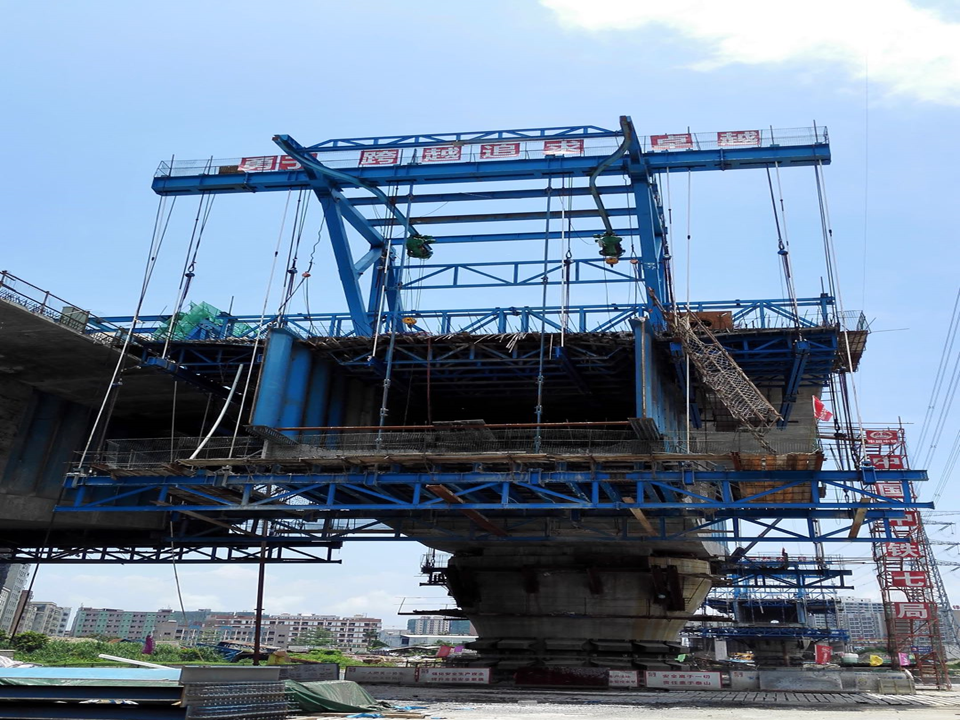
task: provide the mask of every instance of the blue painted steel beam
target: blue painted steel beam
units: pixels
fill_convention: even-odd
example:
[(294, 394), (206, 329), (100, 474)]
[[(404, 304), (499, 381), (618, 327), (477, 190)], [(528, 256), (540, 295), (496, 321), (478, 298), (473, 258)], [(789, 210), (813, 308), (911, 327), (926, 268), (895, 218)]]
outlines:
[(634, 204), (640, 241), (642, 275), (645, 284), (660, 303), (669, 303), (674, 300), (670, 296), (666, 277), (665, 252), (666, 231), (664, 225), (663, 212), (651, 173), (651, 159), (643, 153), (632, 120), (626, 119), (632, 131), (627, 150), (627, 170), (633, 190)]
[[(449, 244), (487, 242), (543, 241), (547, 238), (552, 239), (558, 239), (565, 237), (591, 239), (596, 235), (602, 235), (606, 230), (602, 227), (588, 230), (578, 230), (573, 232), (559, 231), (497, 233), (458, 235), (443, 235), (435, 238), (435, 245)], [(624, 236), (631, 236), (639, 234), (637, 229), (629, 228), (615, 228), (616, 235)], [(396, 238), (391, 242), (395, 246), (401, 246), (405, 243), (403, 238)]]
[[(529, 221), (542, 221), (547, 219), (547, 213), (543, 211), (525, 211), (481, 214), (443, 215), (427, 215), (420, 217), (412, 217), (410, 221), (419, 224), (450, 224)], [(575, 220), (582, 219), (598, 219), (600, 215), (598, 210), (592, 209), (585, 210), (553, 211), (549, 213), (550, 219), (559, 221), (565, 219)], [(613, 217), (629, 217), (635, 214), (632, 208), (611, 208), (606, 210), (607, 215)], [(390, 225), (392, 221), (388, 218), (375, 218), (368, 221), (373, 225), (377, 226)]]
[[(602, 157), (580, 157), (558, 157), (429, 165), (406, 165), (350, 168), (349, 173), (366, 185), (446, 184), (469, 181), (506, 181), (537, 180), (549, 176), (589, 177)], [(648, 172), (691, 172), (765, 168), (777, 163), (780, 167), (830, 164), (830, 152), (828, 144), (780, 147), (697, 150), (644, 154)], [(267, 192), (314, 188), (305, 170), (186, 176), (163, 176), (154, 178), (152, 188), (159, 195), (177, 195), (207, 193)], [(615, 163), (603, 176), (623, 176), (624, 167)]]
[(354, 331), (358, 335), (371, 335), (372, 329), (359, 284), (359, 273), (357, 272), (340, 208), (340, 202), (331, 195), (318, 192), (317, 194), (324, 212), (327, 230), (330, 240)]
[[(634, 258), (623, 256), (615, 267), (605, 263), (603, 257), (548, 260), (544, 271), (544, 261), (540, 260), (471, 263), (467, 265), (457, 263), (437, 264), (425, 264), (416, 267), (417, 275), (406, 281), (403, 287), (408, 290), (413, 288), (434, 289), (537, 286), (567, 283), (572, 284), (587, 284), (621, 282), (639, 282), (631, 263)], [(586, 278), (583, 272), (591, 269), (598, 271), (596, 277)], [(567, 266), (571, 271), (568, 279), (563, 278), (563, 271)]]
[(793, 345), (794, 358), (790, 372), (783, 389), (783, 397), (780, 408), (781, 420), (777, 423), (780, 428), (786, 427), (792, 412), (793, 407), (797, 400), (797, 395), (805, 375), (806, 366), (811, 356), (810, 343), (798, 339)]
[[(492, 200), (534, 199), (546, 197), (546, 186), (537, 188), (504, 190), (485, 190), (474, 192), (420, 193), (401, 199), (404, 202), (410, 201), (414, 204), (423, 203), (435, 204)], [(550, 192), (554, 197), (563, 196), (586, 196), (591, 194), (588, 187), (553, 187)], [(597, 190), (601, 196), (628, 194), (632, 192), (630, 187), (623, 185), (598, 185)], [(382, 204), (378, 199), (369, 197), (351, 197), (351, 201), (355, 206), (376, 205)]]

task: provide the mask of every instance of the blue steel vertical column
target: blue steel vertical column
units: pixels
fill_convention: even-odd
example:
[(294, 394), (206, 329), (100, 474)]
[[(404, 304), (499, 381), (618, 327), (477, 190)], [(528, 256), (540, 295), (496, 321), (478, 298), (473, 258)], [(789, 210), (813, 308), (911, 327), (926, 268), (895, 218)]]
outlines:
[[(280, 426), (285, 427), (302, 426), (304, 409), (306, 401), (312, 358), (310, 350), (301, 345), (295, 345), (293, 348), (280, 416)], [(299, 432), (291, 431), (283, 433), (289, 437), (295, 438)]]
[(641, 418), (647, 417), (647, 394), (646, 377), (647, 373), (646, 360), (646, 349), (644, 323), (641, 319), (634, 318), (630, 320), (634, 335), (635, 361), (635, 416)]
[(303, 425), (309, 427), (316, 427), (323, 426), (327, 421), (327, 405), (331, 382), (331, 364), (327, 361), (314, 359), (307, 396), (306, 404), (303, 415)]
[(263, 362), (258, 390), (252, 413), (251, 424), (256, 425), (274, 427), (279, 425), (287, 382), (294, 338), (293, 334), (284, 329), (275, 329), (270, 332)]
[(342, 425), (345, 412), (346, 392), (347, 380), (342, 374), (338, 373), (332, 377), (326, 422), (327, 426), (338, 426)]

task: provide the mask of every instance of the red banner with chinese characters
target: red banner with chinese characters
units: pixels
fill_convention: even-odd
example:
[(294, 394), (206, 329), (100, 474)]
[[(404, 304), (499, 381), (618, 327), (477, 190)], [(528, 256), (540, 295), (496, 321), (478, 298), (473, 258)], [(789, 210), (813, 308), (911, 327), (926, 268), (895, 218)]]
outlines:
[(756, 147), (760, 145), (760, 132), (756, 130), (742, 130), (740, 131), (729, 131), (717, 133), (717, 143), (719, 147)]
[(924, 588), (929, 587), (929, 579), (926, 573), (921, 571), (891, 571), (891, 579), (893, 587), (904, 588)]
[(832, 661), (833, 651), (829, 645), (821, 644), (817, 644), (815, 647), (815, 651), (816, 655), (815, 662), (822, 665), (828, 664)]
[(896, 429), (884, 429), (880, 430), (864, 430), (864, 442), (868, 445), (897, 445), (900, 441), (900, 432)]
[(905, 511), (903, 518), (892, 518), (888, 521), (892, 533), (897, 537), (909, 537), (916, 529), (919, 523), (916, 511)]
[(930, 604), (925, 602), (893, 602), (894, 616), (897, 619), (909, 619), (926, 620), (930, 618)]
[(668, 134), (651, 136), (651, 146), (654, 151), (689, 149), (693, 149), (693, 143), (692, 134), (688, 133), (677, 133), (673, 134)]
[(543, 149), (544, 155), (582, 155), (584, 151), (584, 141), (581, 139), (556, 139), (552, 140), (545, 140)]
[(876, 469), (887, 470), (900, 470), (905, 469), (904, 455), (867, 455), (867, 458)]
[(458, 145), (449, 145), (445, 146), (436, 146), (423, 148), (421, 156), (421, 163), (460, 161), (462, 156), (462, 146)]
[(877, 482), (872, 487), (878, 496), (894, 499), (905, 499), (903, 484), (899, 482)]
[(386, 149), (379, 149), (363, 150), (360, 155), (360, 159), (359, 166), (378, 166), (398, 164), (401, 150), (388, 148)]
[(916, 559), (922, 557), (922, 548), (917, 542), (892, 542), (884, 544), (884, 556), (888, 558)]
[(260, 157), (246, 157), (241, 159), (238, 168), (239, 172), (248, 172), (246, 173), (271, 171), (276, 169), (278, 160), (277, 156), (262, 156)]
[(515, 157), (520, 155), (520, 142), (504, 142), (502, 143), (491, 143), (481, 144), (480, 149), (480, 159), (493, 159)]

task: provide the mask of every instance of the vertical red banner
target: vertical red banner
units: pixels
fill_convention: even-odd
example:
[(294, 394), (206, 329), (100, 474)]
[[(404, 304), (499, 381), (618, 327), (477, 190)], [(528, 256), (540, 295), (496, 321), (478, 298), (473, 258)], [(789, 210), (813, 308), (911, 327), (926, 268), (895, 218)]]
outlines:
[(829, 645), (821, 644), (817, 644), (815, 648), (816, 657), (815, 662), (822, 665), (828, 664), (832, 661), (833, 651)]

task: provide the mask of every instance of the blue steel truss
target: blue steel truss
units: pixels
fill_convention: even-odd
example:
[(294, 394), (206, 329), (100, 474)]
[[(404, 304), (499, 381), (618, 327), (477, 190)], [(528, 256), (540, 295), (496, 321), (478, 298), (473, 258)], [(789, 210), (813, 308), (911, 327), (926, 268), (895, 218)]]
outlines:
[[(57, 511), (64, 512), (223, 514), (234, 518), (279, 517), (291, 512), (346, 517), (386, 518), (433, 511), (443, 513), (484, 512), (488, 517), (512, 520), (510, 541), (544, 537), (538, 533), (518, 536), (516, 530), (533, 515), (557, 511), (574, 513), (587, 528), (590, 520), (634, 510), (647, 513), (650, 524), (646, 531), (598, 529), (592, 539), (670, 541), (686, 538), (749, 541), (871, 542), (877, 539), (856, 532), (862, 522), (874, 522), (884, 541), (903, 542), (896, 532), (895, 522), (910, 510), (933, 507), (911, 496), (910, 483), (927, 479), (925, 471), (793, 471), (789, 473), (716, 471), (539, 471), (535, 470), (451, 472), (438, 467), (434, 472), (410, 472), (398, 467), (381, 471), (304, 474), (234, 474), (202, 473), (190, 476), (150, 476), (117, 477), (75, 474), (67, 478), (73, 499)], [(899, 482), (904, 490), (904, 499), (889, 498), (873, 491), (873, 482)], [(780, 502), (775, 494), (802, 488), (806, 502)], [(817, 519), (850, 520), (830, 532), (818, 529)], [(188, 495), (190, 500), (171, 508), (171, 492)], [(671, 520), (681, 513), (690, 521), (680, 529)], [(845, 500), (826, 500), (829, 489), (839, 490)], [(336, 539), (352, 539), (353, 531), (338, 534)], [(326, 542), (333, 538), (320, 532), (315, 539)], [(781, 524), (784, 519), (796, 520), (796, 528)], [(469, 534), (474, 541), (484, 534)]]
[(708, 627), (696, 629), (696, 634), (706, 637), (737, 639), (789, 638), (806, 639), (817, 641), (824, 640), (843, 642), (849, 641), (849, 632), (842, 629), (834, 629), (797, 626), (778, 626), (717, 627)]
[[(631, 330), (630, 321), (651, 311), (652, 306), (646, 303), (613, 303), (609, 305), (584, 305), (537, 307), (528, 306), (424, 310), (409, 310), (406, 315), (419, 321), (414, 331), (425, 330), (438, 334), (456, 333), (493, 334), (538, 330), (543, 319), (549, 331), (560, 331), (565, 318), (567, 332), (626, 332)], [(265, 336), (270, 328), (283, 327), (302, 338), (316, 336), (349, 337), (358, 335), (348, 312), (330, 313), (291, 313), (283, 315), (233, 315), (226, 312), (197, 328), (188, 341), (229, 340), (252, 340)], [(835, 298), (824, 296), (798, 299), (799, 318), (794, 312), (792, 302), (785, 299), (770, 299), (690, 302), (692, 312), (730, 312), (735, 327), (762, 330), (794, 328), (836, 327)], [(132, 316), (110, 316), (93, 319), (87, 332), (99, 335), (112, 334), (120, 338), (132, 328)], [(142, 341), (147, 341), (169, 323), (170, 315), (141, 315), (133, 334)], [(454, 264), (436, 265), (438, 272), (452, 274), (455, 270), (457, 287), (469, 286), (467, 278), (480, 276), (485, 265), (472, 263), (458, 268)], [(492, 263), (512, 274), (529, 265), (526, 261), (513, 263)], [(504, 286), (539, 284), (542, 273), (530, 279), (498, 283)], [(620, 277), (627, 275), (627, 271), (615, 270)]]

